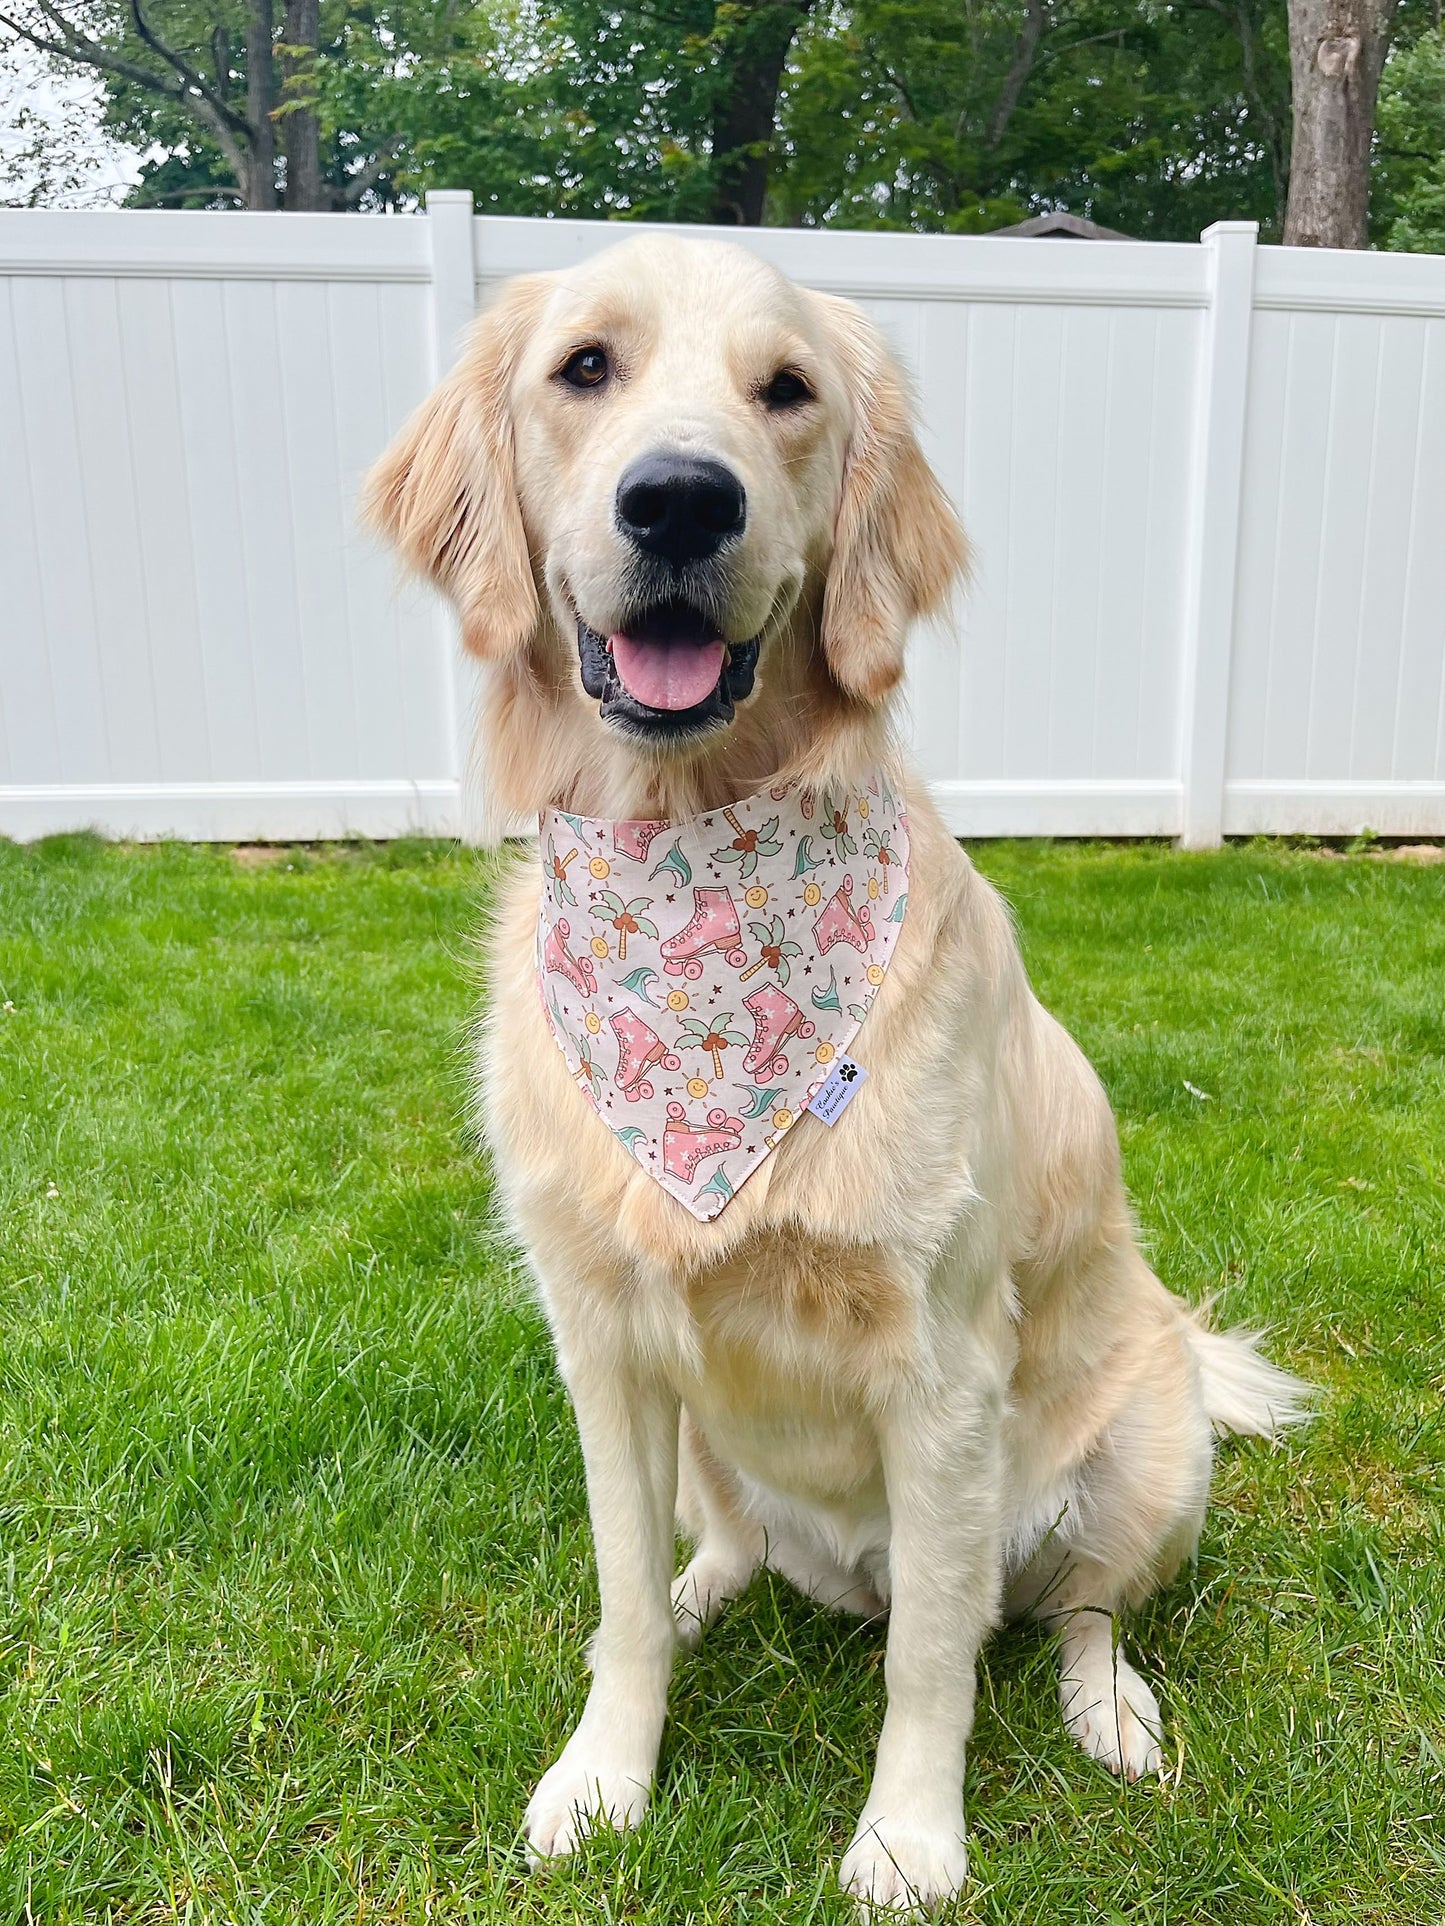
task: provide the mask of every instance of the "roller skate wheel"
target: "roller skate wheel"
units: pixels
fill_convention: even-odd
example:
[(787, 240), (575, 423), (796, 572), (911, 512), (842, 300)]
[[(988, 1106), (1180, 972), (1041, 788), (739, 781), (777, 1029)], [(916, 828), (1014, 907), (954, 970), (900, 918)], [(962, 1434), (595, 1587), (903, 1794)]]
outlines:
[(564, 944), (570, 936), (570, 924), (567, 918), (563, 917), (558, 919), (556, 926), (558, 936)]
[(697, 981), (703, 976), (703, 964), (695, 958), (688, 958), (682, 966), (685, 978), (690, 981)]
[(629, 1096), (646, 1100), (651, 1100), (654, 1094), (654, 1088), (650, 1081), (645, 1080), (635, 1085)]
[(684, 1108), (680, 1103), (670, 1102), (667, 1106), (667, 1118), (670, 1123), (681, 1123), (685, 1116)]
[(669, 1072), (675, 1072), (680, 1069), (680, 1058), (675, 1054), (670, 1052), (663, 1055), (661, 1062), (663, 1069)]
[(810, 1019), (804, 1019), (799, 1028), (798, 1033), (801, 1039), (809, 1041), (816, 1033), (816, 1026)]
[(722, 1129), (728, 1122), (726, 1110), (720, 1107), (715, 1107), (706, 1112), (706, 1121), (710, 1128)]
[(725, 952), (725, 960), (729, 966), (735, 969), (741, 969), (747, 961), (746, 952), (739, 947)]

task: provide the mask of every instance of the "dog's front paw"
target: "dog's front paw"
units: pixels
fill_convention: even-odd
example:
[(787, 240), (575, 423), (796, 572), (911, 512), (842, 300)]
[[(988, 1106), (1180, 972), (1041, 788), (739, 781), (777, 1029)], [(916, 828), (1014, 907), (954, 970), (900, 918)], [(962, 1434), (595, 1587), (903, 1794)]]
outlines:
[(574, 1752), (570, 1745), (540, 1781), (527, 1806), (523, 1827), (529, 1862), (534, 1868), (545, 1860), (571, 1854), (588, 1833), (602, 1825), (624, 1830), (636, 1826), (642, 1818), (650, 1795), (650, 1778), (625, 1768), (596, 1750)]
[(958, 1893), (967, 1879), (968, 1864), (960, 1811), (956, 1824), (929, 1826), (905, 1819), (872, 1818), (865, 1812), (840, 1868), (840, 1884), (857, 1902), (860, 1919), (867, 1922), (887, 1913), (911, 1918)]

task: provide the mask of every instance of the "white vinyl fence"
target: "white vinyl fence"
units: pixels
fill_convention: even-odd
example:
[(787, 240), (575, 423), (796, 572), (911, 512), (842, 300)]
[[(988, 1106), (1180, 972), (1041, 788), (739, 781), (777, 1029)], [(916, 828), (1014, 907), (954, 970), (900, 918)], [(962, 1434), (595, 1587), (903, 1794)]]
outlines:
[[(977, 573), (956, 633), (918, 636), (910, 675), (916, 751), (958, 833), (1170, 835), (1198, 845), (1253, 831), (1445, 833), (1445, 259), (1260, 249), (1250, 224), (1222, 224), (1191, 245), (755, 231), (738, 238), (807, 283), (855, 297), (881, 322), (916, 378), (927, 449), (972, 533)], [(24, 837), (90, 824), (116, 835), (249, 838), (460, 830), (471, 683), (444, 613), (422, 590), (397, 588), (390, 562), (355, 525), (357, 480), (446, 364), (477, 299), (512, 272), (566, 266), (621, 237), (606, 224), (473, 218), (469, 195), (435, 194), (420, 217), (0, 212), (0, 834)]]

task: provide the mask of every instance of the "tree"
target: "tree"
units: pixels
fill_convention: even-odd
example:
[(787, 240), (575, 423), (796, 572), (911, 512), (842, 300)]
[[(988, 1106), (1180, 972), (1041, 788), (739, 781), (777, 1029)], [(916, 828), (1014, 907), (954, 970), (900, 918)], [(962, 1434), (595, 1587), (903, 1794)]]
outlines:
[(1290, 50), (1293, 91), (1293, 137), (1289, 196), (1284, 231), (1286, 245), (1349, 248), (1365, 247), (1368, 236), (1369, 169), (1378, 90), (1386, 59), (1398, 0), (1289, 0)]
[(1282, 218), (1287, 167), (1289, 81), (1284, 0), (1171, 0), (1145, 7), (1129, 0), (913, 0), (855, 0), (845, 13), (815, 14), (802, 36), (781, 111), (783, 153), (774, 188), (779, 217), (810, 223), (984, 231), (1060, 205), (1127, 232), (1155, 238), (1193, 238), (1213, 219), (1252, 216), (1277, 235)]
[[(283, 206), (304, 211), (353, 207), (374, 190), (394, 156), (395, 143), (358, 141), (324, 156), (321, 112), (325, 90), (320, 0), (288, 0), (279, 23), (270, 0), (0, 0), (0, 29), (62, 65), (95, 72), (109, 89), (108, 123), (144, 145), (166, 148), (168, 160), (147, 169), (139, 198), (172, 202), (228, 200), (257, 211)], [(346, 13), (331, 28), (335, 38)]]
[(1388, 249), (1445, 253), (1445, 34), (1438, 26), (1421, 34), (1410, 46), (1396, 46), (1388, 59), (1381, 85), (1376, 156), (1372, 186), (1372, 226)]
[(790, 48), (809, 11), (810, 0), (741, 0), (741, 4), (719, 5), (714, 32), (718, 58), (711, 145), (714, 185), (713, 220), (721, 224), (759, 225), (763, 219), (781, 83)]

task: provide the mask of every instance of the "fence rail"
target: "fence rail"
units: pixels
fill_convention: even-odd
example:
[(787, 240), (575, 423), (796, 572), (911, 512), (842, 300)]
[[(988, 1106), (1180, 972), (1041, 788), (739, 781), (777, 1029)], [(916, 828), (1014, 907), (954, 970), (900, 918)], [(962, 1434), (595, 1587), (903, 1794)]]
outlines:
[[(959, 834), (1176, 835), (1195, 845), (1250, 832), (1445, 834), (1445, 259), (1258, 248), (1252, 225), (1225, 222), (1191, 245), (753, 231), (739, 238), (801, 280), (862, 301), (914, 374), (928, 452), (974, 539), (976, 578), (953, 629), (916, 636), (909, 681), (915, 750)], [(422, 590), (404, 589), (354, 519), (359, 476), (449, 360), (477, 301), (508, 274), (573, 264), (619, 236), (606, 224), (474, 218), (469, 195), (432, 194), (425, 217), (0, 212), (0, 833), (23, 837), (90, 824), (116, 835), (228, 838), (466, 831), (466, 726), (474, 685), (443, 610)]]

